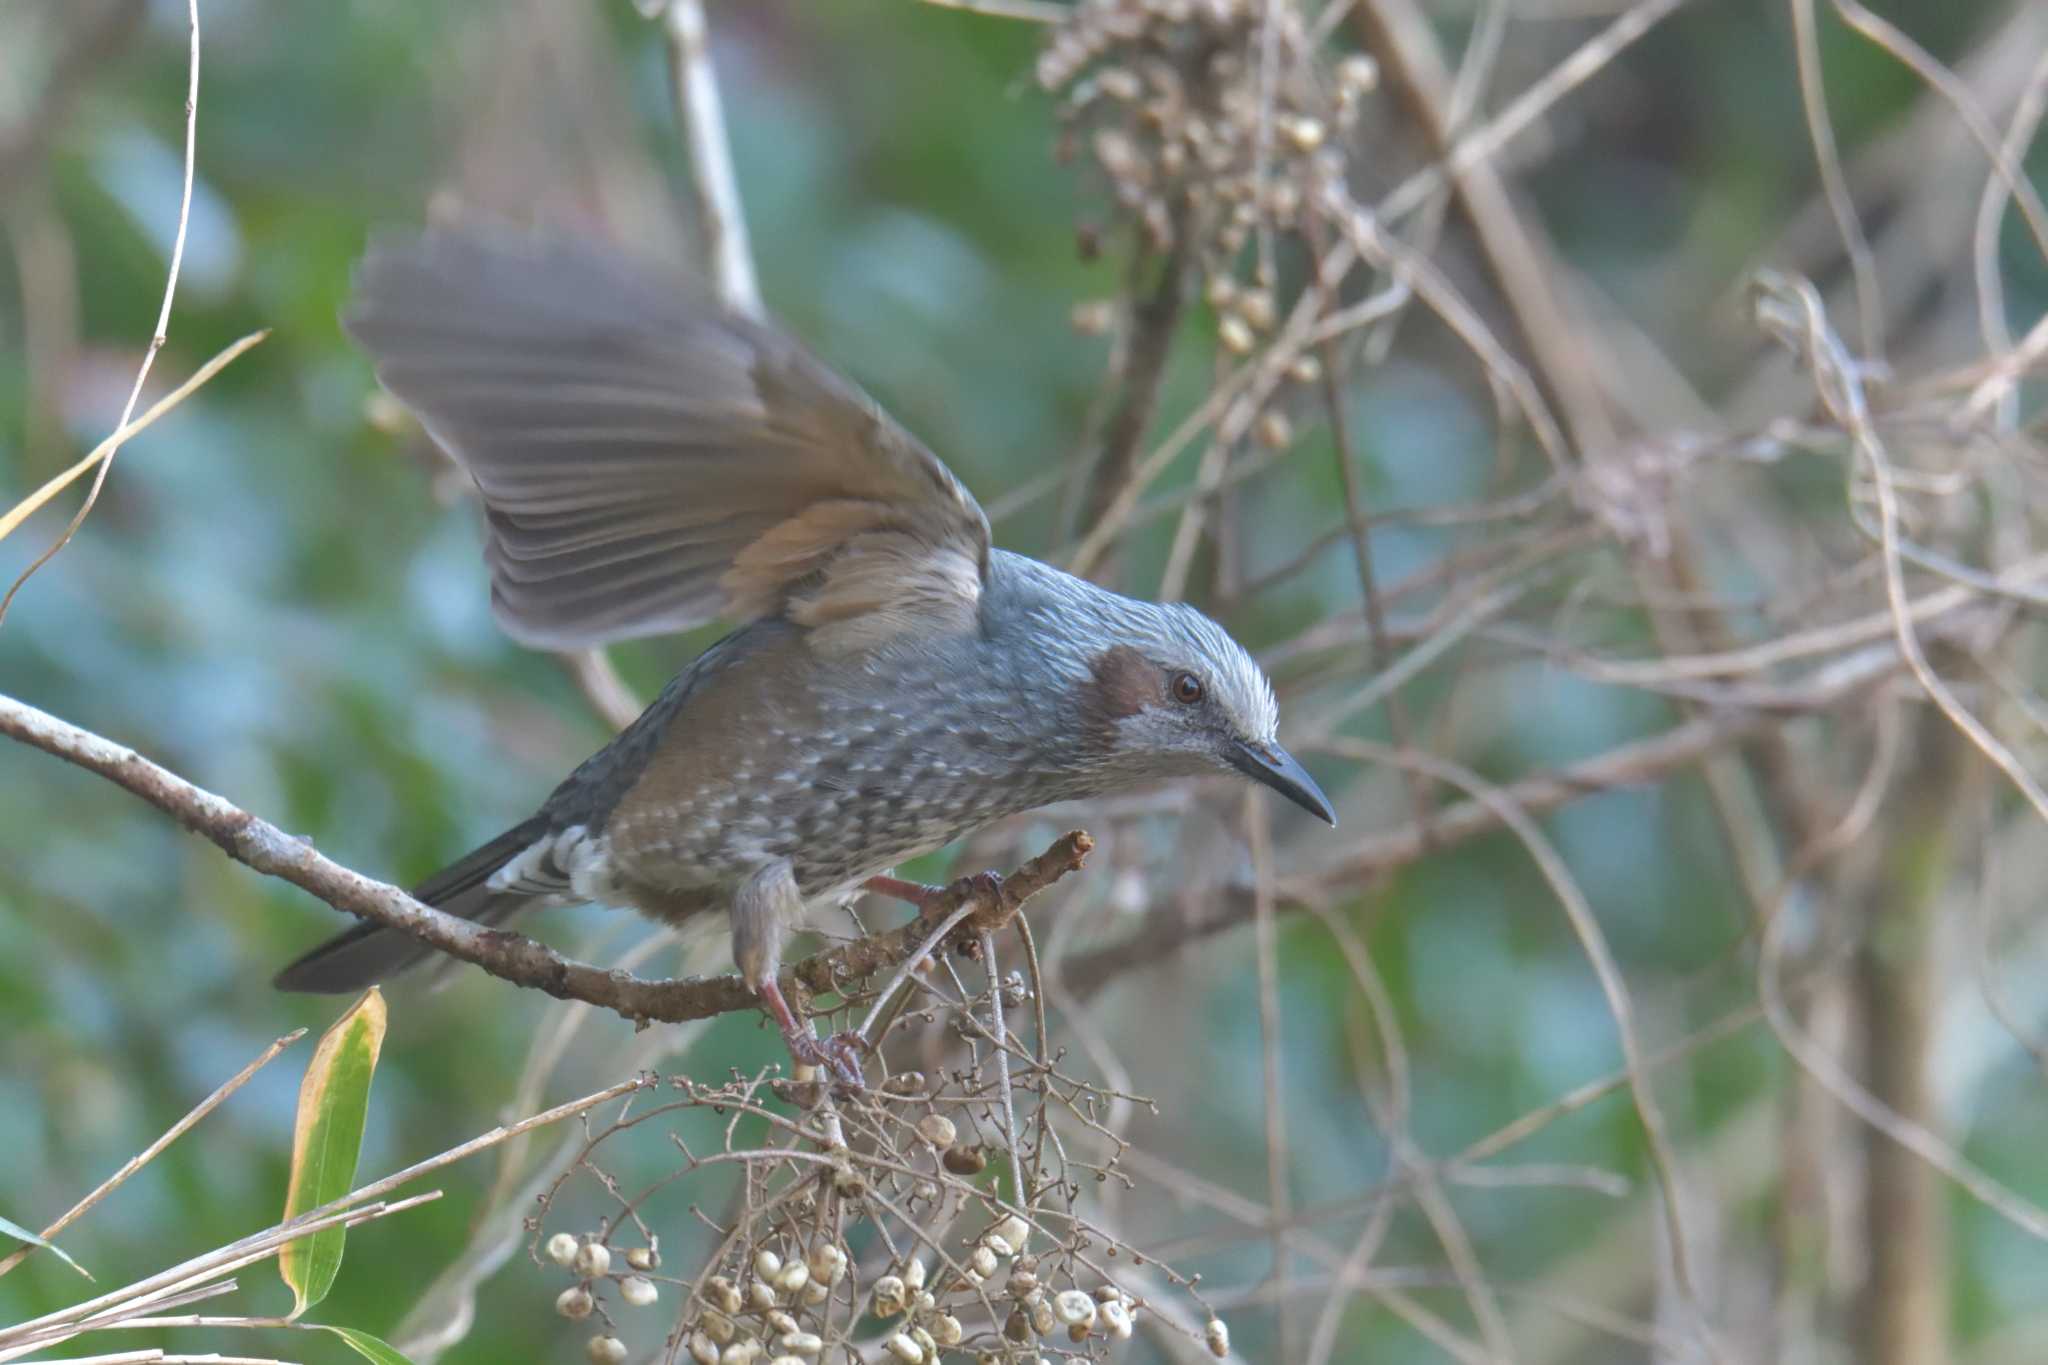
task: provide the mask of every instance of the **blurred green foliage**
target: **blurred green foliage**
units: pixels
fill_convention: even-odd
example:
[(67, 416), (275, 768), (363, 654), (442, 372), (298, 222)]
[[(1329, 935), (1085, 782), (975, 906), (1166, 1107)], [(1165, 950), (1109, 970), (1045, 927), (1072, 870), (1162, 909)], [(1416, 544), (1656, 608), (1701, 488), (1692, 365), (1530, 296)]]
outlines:
[[(133, 746), (372, 874), (415, 879), (518, 817), (606, 733), (557, 666), (508, 644), (492, 626), (469, 510), (437, 503), (420, 446), (367, 421), (372, 380), (335, 325), (353, 260), (376, 225), (418, 223), (437, 190), (619, 236), (647, 254), (683, 259), (690, 217), (658, 32), (622, 0), (293, 5), (207, 0), (192, 241), (154, 392), (245, 331), (268, 326), (270, 339), (123, 453), (79, 538), (23, 591), (0, 633), (0, 688)], [(989, 503), (1076, 448), (1107, 352), (1067, 328), (1071, 303), (1119, 288), (1118, 255), (1086, 266), (1072, 245), (1091, 190), (1055, 163), (1048, 105), (1030, 83), (1032, 28), (920, 5), (715, 3), (711, 8), (738, 170), (770, 307), (925, 437)], [(336, 1003), (271, 994), (269, 971), (338, 926), (333, 912), (239, 868), (106, 783), (24, 750), (0, 746), (0, 1214), (40, 1227), (286, 1029), (329, 1022)], [(111, 430), (157, 310), (177, 203), (185, 53), (183, 5), (155, 0), (91, 63), (0, 187), (0, 501), (37, 485)], [(1723, 363), (1694, 323), (1812, 190), (1781, 6), (1692, 5), (1567, 104), (1604, 153), (1547, 163), (1529, 182), (1562, 251), (1687, 364)], [(1416, 1137), (1447, 1152), (1614, 1065), (1611, 1020), (1558, 914), (1512, 841), (1496, 837), (1418, 866), (1351, 907), (1396, 998), (1416, 1066)], [(1686, 982), (1740, 933), (1741, 905), (1697, 789), (1682, 783), (1585, 800), (1550, 823), (1636, 980)], [(281, 1210), (300, 1047), (64, 1239), (102, 1280), (128, 1278), (263, 1226)], [(1131, 1130), (1219, 1182), (1263, 1189), (1257, 1081), (1258, 1050), (1250, 950), (1240, 936), (1207, 946), (1168, 999), (1141, 982), (1107, 1004), (1207, 1074), (1140, 1077), (1163, 1107)], [(471, 976), (397, 996), (361, 1169), (381, 1173), (498, 1122), (543, 1002)], [(1285, 929), (1287, 1076), (1297, 1201), (1330, 1204), (1370, 1189), (1386, 1161), (1357, 1095), (1362, 1004), (1320, 930), (1296, 921)], [(1355, 398), (1376, 500), (1449, 502), (1483, 491), (1494, 454), (1485, 396), (1428, 350), (1365, 379)], [(388, 1332), (421, 1284), (459, 1251), (490, 1168), (449, 1172), (445, 1200), (356, 1234), (325, 1319)], [(1489, 772), (1581, 756), (1667, 721), (1662, 707), (1529, 671), (1486, 691)], [(1539, 1187), (1460, 1202), (1499, 1276), (1535, 1274), (1596, 1239), (1612, 1206), (1581, 1191)], [(1989, 1331), (2039, 1292), (2040, 1250), (1972, 1207), (1957, 1224), (1961, 1330)], [(517, 1259), (486, 1288), (477, 1325), (449, 1361), (523, 1361), (546, 1339), (567, 1359), (579, 1335), (549, 1314), (556, 1283)], [(43, 111), (52, 61), (83, 0), (17, 0), (0, 11), (0, 147)], [(1710, 1050), (1664, 1098), (1708, 1141), (1771, 1093), (1784, 1065), (1754, 1030)], [(1893, 61), (1831, 24), (1824, 47), (1841, 138), (1851, 147), (1902, 117), (1917, 89)], [(1986, 1087), (1970, 1150), (2038, 1197), (2048, 1193), (2041, 1086)], [(1560, 1122), (1517, 1156), (1644, 1174), (1635, 1117), (1619, 1097)], [(1247, 561), (1281, 563), (1336, 487), (1311, 445), (1293, 485), (1261, 493)], [(1341, 543), (1269, 615), (1231, 622), (1255, 644), (1281, 637), (1355, 591)], [(0, 1321), (70, 1301), (77, 1277), (45, 1255), (0, 1282)], [(1408, 1329), (1360, 1305), (1339, 1359), (1436, 1359)], [(1936, 53), (1953, 54), (1973, 29), (1972, 5), (1916, 0), (1888, 8)], [(1740, 1003), (1729, 982), (1643, 1003), (1660, 1037)], [(772, 1059), (773, 1035), (731, 1018), (694, 1055), (713, 1070)], [(630, 681), (649, 694), (701, 639), (620, 650)], [(1199, 399), (1207, 372), (1197, 315), (1166, 399), (1169, 416)], [(1055, 509), (1041, 499), (999, 529), (1014, 549), (1057, 549)], [(76, 493), (0, 548), (9, 577), (60, 528)], [(1267, 1253), (1256, 1240), (1203, 1261), (1211, 1285), (1255, 1277)], [(1380, 540), (1390, 572), (1441, 554), (1447, 540), (1416, 531)], [(629, 1034), (614, 1020), (595, 1027), (587, 1089)], [(1163, 560), (1168, 520), (1130, 558), (1134, 585)], [(256, 1312), (287, 1307), (285, 1290), (251, 1273), (243, 1297)], [(2048, 276), (2013, 250), (2015, 288), (2048, 293)], [(1400, 1227), (1382, 1260), (1424, 1255), (1426, 1236)], [(340, 1344), (292, 1342), (309, 1361), (345, 1359)], [(569, 939), (602, 923), (586, 914), (543, 927)], [(194, 1350), (244, 1346), (189, 1332), (165, 1340)], [(1658, 268), (1680, 242), (1690, 273)]]

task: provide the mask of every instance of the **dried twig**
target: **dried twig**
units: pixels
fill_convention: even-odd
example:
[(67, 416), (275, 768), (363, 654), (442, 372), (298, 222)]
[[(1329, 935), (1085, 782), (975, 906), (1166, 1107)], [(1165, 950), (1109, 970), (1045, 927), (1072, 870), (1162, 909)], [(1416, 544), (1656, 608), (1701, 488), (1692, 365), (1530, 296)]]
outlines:
[[(1243, 807), (1253, 859), (1253, 896), (1258, 989), (1258, 1014), (1263, 1106), (1262, 1110), (1267, 1201), (1272, 1220), (1270, 1285), (1280, 1302), (1292, 1298), (1292, 1252), (1287, 1227), (1293, 1207), (1289, 1180), (1292, 1163), (1283, 1086), (1278, 949), (1270, 832), (1265, 813), (1255, 794), (1247, 793)], [(1275, 1323), (1279, 1354), (1282, 1359), (1294, 1359), (1292, 1324), (1283, 1312)]]
[(7, 536), (57, 494), (88, 472), (100, 467), (127, 441), (177, 406), (234, 360), (269, 335), (265, 330), (244, 336), (215, 355), (185, 381), (155, 403), (140, 416), (124, 422), (116, 431), (68, 469), (53, 477), (0, 516), (0, 538)]
[[(239, 1072), (211, 1093), (147, 1147), (123, 1164), (119, 1169), (47, 1227), (41, 1235), (45, 1241), (53, 1239), (153, 1160), (166, 1148), (241, 1088), (262, 1068), (288, 1047), (304, 1036), (305, 1030), (299, 1029), (275, 1041)], [(37, 1249), (31, 1242), (0, 1260), (0, 1277), (4, 1275)]]
[(702, 0), (667, 0), (664, 17), (680, 122), (687, 142), (701, 228), (719, 296), (728, 307), (757, 318), (763, 310), (751, 254), (742, 201), (739, 196), (726, 134), (722, 105), (711, 60)]
[(79, 509), (56, 540), (21, 572), (0, 600), (0, 622), (4, 620), (13, 599), (30, 577), (66, 546), (95, 506), (140, 396), (159, 351), (164, 346), (183, 259), (190, 216), (196, 157), (196, 121), (200, 71), (200, 33), (197, 0), (187, 0), (188, 42), (188, 72), (184, 127), (184, 146), (180, 203), (167, 276), (155, 327), (123, 407), (116, 433), (98, 460), (92, 485)]
[(31, 1350), (191, 1301), (193, 1295), (243, 1267), (274, 1256), (282, 1246), (322, 1227), (354, 1225), (390, 1216), (439, 1197), (439, 1190), (387, 1202), (385, 1196), (413, 1181), (531, 1131), (565, 1120), (644, 1088), (648, 1080), (635, 1077), (513, 1123), (505, 1125), (358, 1188), (336, 1200), (281, 1223), (84, 1302), (20, 1323), (0, 1327), (0, 1361), (12, 1360)]
[(1012, 19), (1033, 23), (1050, 24), (1058, 23), (1069, 15), (1069, 6), (1052, 0), (922, 0), (922, 2), (940, 8), (955, 9), (980, 15)]
[(1521, 842), (1561, 904), (1599, 982), (1615, 1024), (1633, 1101), (1644, 1131), (1649, 1158), (1660, 1183), (1674, 1276), (1695, 1318), (1696, 1327), (1711, 1355), (1719, 1355), (1701, 1296), (1676, 1156), (1660, 1106), (1656, 1101), (1629, 994), (1592, 909), (1563, 860), (1526, 810), (1504, 791), (1461, 766), (1427, 755), (1397, 752), (1359, 741), (1345, 742), (1356, 755), (1421, 766), (1438, 779), (1462, 789), (1492, 812)]
[(1088, 481), (1077, 527), (1083, 534), (1100, 524), (1132, 481), (1138, 452), (1154, 417), (1188, 287), (1188, 256), (1184, 233), (1160, 258), (1153, 287), (1131, 310), (1128, 333), (1118, 345), (1121, 359), (1115, 379), (1119, 394), (1087, 472)]

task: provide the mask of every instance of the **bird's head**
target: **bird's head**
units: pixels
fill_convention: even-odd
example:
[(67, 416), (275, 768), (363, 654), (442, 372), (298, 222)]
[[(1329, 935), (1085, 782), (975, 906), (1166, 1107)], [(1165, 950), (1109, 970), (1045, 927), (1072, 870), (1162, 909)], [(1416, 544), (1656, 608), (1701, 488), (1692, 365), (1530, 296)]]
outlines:
[(1310, 775), (1277, 741), (1278, 709), (1271, 683), (1247, 651), (1216, 623), (1186, 605), (1132, 604), (1137, 610), (1118, 613), (1115, 642), (1092, 654), (1083, 691), (1090, 723), (1110, 765), (1127, 776), (1167, 776), (1226, 770), (1247, 776), (1334, 826), (1334, 809)]

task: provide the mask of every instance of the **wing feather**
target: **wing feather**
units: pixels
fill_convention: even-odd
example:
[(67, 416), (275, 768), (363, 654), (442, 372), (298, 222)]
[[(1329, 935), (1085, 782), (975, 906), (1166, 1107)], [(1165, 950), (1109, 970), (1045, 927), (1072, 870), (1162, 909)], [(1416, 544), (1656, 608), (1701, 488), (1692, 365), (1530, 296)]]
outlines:
[(917, 623), (963, 628), (972, 623), (989, 556), (984, 512), (938, 458), (862, 393), (774, 329), (728, 314), (698, 288), (609, 260), (590, 249), (469, 227), (377, 241), (358, 270), (356, 298), (344, 325), (373, 358), (381, 381), (476, 482), (485, 508), (494, 609), (509, 633), (532, 646), (565, 648), (779, 614), (816, 629), (831, 648), (859, 647)]

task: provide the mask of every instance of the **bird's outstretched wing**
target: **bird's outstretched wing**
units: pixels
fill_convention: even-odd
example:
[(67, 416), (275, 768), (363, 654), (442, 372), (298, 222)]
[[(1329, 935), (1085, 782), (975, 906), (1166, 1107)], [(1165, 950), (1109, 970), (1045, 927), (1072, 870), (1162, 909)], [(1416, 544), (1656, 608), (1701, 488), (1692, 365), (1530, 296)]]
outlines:
[(989, 532), (984, 512), (940, 460), (861, 392), (773, 328), (731, 315), (699, 288), (570, 244), (466, 227), (377, 240), (360, 266), (346, 330), (370, 353), (381, 381), (475, 480), (486, 510), (494, 609), (509, 634), (535, 647), (566, 648), (777, 614), (814, 629), (822, 647), (863, 648), (911, 625), (968, 628), (988, 565)]

